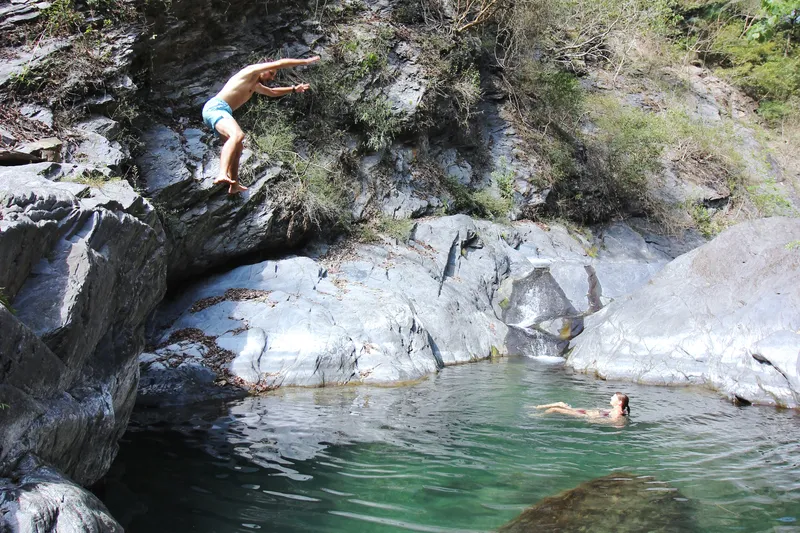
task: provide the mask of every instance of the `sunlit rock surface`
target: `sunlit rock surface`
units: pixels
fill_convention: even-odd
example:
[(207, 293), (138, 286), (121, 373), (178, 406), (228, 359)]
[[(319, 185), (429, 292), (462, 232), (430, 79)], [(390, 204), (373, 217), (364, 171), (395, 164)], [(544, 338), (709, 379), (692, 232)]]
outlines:
[[(153, 348), (141, 356), (142, 375), (138, 401), (147, 405), (186, 403), (227, 394), (214, 383), (232, 384), (258, 391), (284, 386), (312, 386), (399, 382), (418, 379), (447, 365), (472, 361), (506, 353), (505, 345), (515, 354), (560, 356), (569, 339), (581, 331), (584, 312), (578, 311), (550, 271), (562, 261), (550, 251), (554, 239), (571, 249), (569, 261), (606, 264), (585, 254), (580, 243), (557, 226), (548, 231), (526, 224), (513, 227), (475, 220), (462, 215), (418, 222), (407, 244), (387, 240), (379, 244), (355, 244), (343, 250), (335, 249), (327, 256), (297, 256), (240, 267), (189, 286), (179, 297), (160, 306), (149, 337)], [(589, 297), (604, 301), (597, 286), (594, 295), (574, 296), (576, 303), (588, 308)], [(663, 266), (664, 260), (644, 264), (643, 272)], [(644, 281), (631, 277), (631, 291)], [(631, 259), (623, 265), (632, 268), (637, 264)]]
[(498, 533), (558, 533), (588, 531), (624, 533), (685, 533), (697, 530), (693, 523), (691, 504), (677, 490), (648, 476), (637, 476), (625, 473), (617, 473), (586, 482), (575, 488), (545, 499), (523, 512), (520, 516), (499, 529)]
[[(141, 396), (146, 401), (151, 374), (200, 363), (213, 366), (215, 358), (247, 386), (273, 387), (290, 385), (313, 386), (353, 383), (382, 383), (417, 379), (446, 365), (480, 359), (502, 351), (507, 328), (495, 314), (492, 303), (499, 283), (510, 274), (513, 261), (525, 262), (500, 234), (498, 226), (458, 216), (418, 224), (409, 246), (358, 246), (340, 260), (328, 263), (307, 257), (295, 257), (247, 266), (211, 278), (187, 290), (178, 301), (161, 309), (158, 322), (171, 325), (157, 337), (164, 347), (153, 355), (145, 354)], [(193, 349), (204, 355), (199, 358), (186, 357)], [(176, 350), (185, 355), (176, 366)], [(189, 337), (180, 348), (181, 337)], [(513, 231), (505, 239), (514, 239)]]
[(726, 231), (711, 242), (673, 261), (658, 276), (631, 295), (620, 299), (586, 320), (586, 331), (576, 339), (566, 364), (576, 369), (612, 379), (628, 379), (651, 384), (699, 384), (718, 390), (729, 397), (756, 403), (800, 407), (800, 247), (800, 219), (770, 218), (740, 224)]

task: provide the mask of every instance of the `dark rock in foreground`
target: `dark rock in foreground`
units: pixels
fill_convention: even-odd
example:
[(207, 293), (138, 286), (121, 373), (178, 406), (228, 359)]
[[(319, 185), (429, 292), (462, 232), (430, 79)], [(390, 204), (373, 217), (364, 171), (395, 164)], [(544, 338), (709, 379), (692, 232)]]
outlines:
[[(80, 488), (64, 479), (56, 484), (71, 487), (66, 501), (59, 504), (56, 490), (45, 482), (31, 481), (26, 490), (16, 490), (17, 480), (27, 476), (40, 477), (40, 468), (25, 458), (31, 454), (81, 485), (93, 484), (105, 474), (116, 454), (118, 441), (125, 429), (134, 404), (138, 380), (137, 358), (144, 345), (144, 321), (166, 289), (166, 258), (163, 232), (152, 208), (124, 181), (107, 182), (102, 188), (66, 181), (50, 181), (63, 175), (63, 166), (44, 163), (0, 170), (0, 286), (12, 309), (0, 305), (0, 451), (0, 512), (7, 521), (22, 512), (34, 524), (59, 524), (57, 529), (12, 527), (11, 531), (114, 531), (107, 527), (62, 527), (58, 515), (72, 504), (70, 512), (90, 516), (76, 501), (88, 500), (90, 495), (79, 496)], [(61, 473), (46, 473), (47, 480)]]
[(610, 379), (628, 379), (642, 383), (666, 385), (696, 384), (715, 389), (730, 397), (753, 403), (800, 407), (800, 247), (800, 219), (770, 218), (743, 223), (724, 232), (713, 241), (673, 261), (658, 275), (632, 295), (619, 299), (586, 320), (586, 331), (577, 338), (566, 364), (578, 370), (595, 373)]
[(7, 531), (25, 533), (32, 532), (85, 533), (122, 533), (123, 529), (113, 518), (103, 504), (91, 493), (67, 479), (54, 468), (42, 465), (33, 456), (29, 456), (19, 463), (18, 470), (12, 473), (13, 481), (8, 479), (0, 479), (0, 531)]
[(547, 498), (526, 510), (517, 518), (500, 528), (498, 533), (566, 533), (570, 532), (659, 533), (685, 533), (695, 530), (692, 520), (690, 503), (673, 488), (648, 476), (636, 476), (625, 473), (618, 473), (593, 480), (555, 496)]

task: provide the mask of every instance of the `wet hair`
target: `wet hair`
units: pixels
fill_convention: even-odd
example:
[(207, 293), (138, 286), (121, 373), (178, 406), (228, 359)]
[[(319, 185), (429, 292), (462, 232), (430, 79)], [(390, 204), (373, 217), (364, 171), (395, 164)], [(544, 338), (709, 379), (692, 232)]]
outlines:
[(629, 399), (628, 396), (620, 392), (616, 392), (615, 395), (620, 399), (622, 408), (623, 414), (630, 415)]

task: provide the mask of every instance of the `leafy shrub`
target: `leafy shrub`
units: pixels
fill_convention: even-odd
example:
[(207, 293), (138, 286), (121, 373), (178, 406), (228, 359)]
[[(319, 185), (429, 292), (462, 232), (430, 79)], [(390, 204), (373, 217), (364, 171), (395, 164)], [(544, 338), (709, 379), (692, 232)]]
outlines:
[(797, 216), (798, 214), (793, 208), (792, 204), (781, 192), (778, 188), (774, 180), (769, 180), (761, 184), (749, 186), (746, 188), (751, 200), (758, 210), (761, 216)]
[(298, 206), (306, 219), (319, 229), (329, 230), (337, 228), (346, 229), (350, 223), (349, 199), (348, 195), (349, 187), (344, 175), (338, 165), (324, 164), (319, 157), (304, 158), (295, 153), (292, 157), (285, 158), (289, 171), (289, 179), (282, 184), (283, 193), (288, 197), (288, 202), (293, 203)]
[(699, 232), (706, 238), (712, 238), (719, 234), (725, 228), (725, 224), (721, 221), (719, 217), (712, 213), (709, 209), (702, 205), (695, 205), (692, 208), (690, 213)]
[(549, 157), (557, 214), (586, 222), (603, 221), (616, 214), (628, 212), (648, 213), (665, 222), (671, 210), (660, 204), (651, 191), (651, 177), (661, 173), (667, 149), (673, 162), (704, 185), (723, 192), (733, 193), (740, 190), (744, 182), (744, 164), (738, 152), (738, 142), (732, 129), (722, 125), (710, 125), (694, 119), (681, 110), (655, 113), (624, 105), (613, 97), (593, 96), (584, 102), (592, 126), (587, 133), (580, 133), (577, 141), (584, 151), (583, 161), (565, 142), (551, 141)]
[(369, 149), (374, 151), (378, 151), (390, 145), (397, 133), (400, 127), (400, 121), (393, 113), (391, 108), (387, 100), (381, 97), (375, 97), (359, 103), (356, 110), (356, 121), (364, 126), (367, 137), (366, 144)]
[(750, 96), (759, 101), (759, 113), (770, 125), (775, 126), (792, 117), (798, 116), (797, 102), (800, 98), (800, 48), (797, 43), (800, 38), (800, 11), (796, 2), (791, 0), (762, 0), (758, 2), (733, 2), (723, 3), (707, 0), (694, 1), (682, 0), (679, 4), (679, 13), (683, 18), (681, 25), (684, 34), (683, 43), (719, 73), (741, 88)]
[(594, 98), (592, 109), (593, 117), (599, 131), (594, 139), (593, 147), (605, 175), (611, 197), (623, 204), (633, 201), (644, 201), (647, 191), (647, 176), (662, 169), (661, 156), (669, 138), (664, 122), (658, 117), (637, 108), (623, 106), (613, 98)]
[(263, 99), (253, 99), (249, 104), (241, 120), (243, 127), (250, 137), (252, 144), (257, 151), (273, 159), (280, 160), (285, 156), (294, 154), (294, 142), (296, 137), (288, 109), (281, 109), (280, 103)]
[(785, 100), (794, 95), (800, 95), (800, 55), (795, 52), (793, 48), (775, 40), (753, 40), (741, 38), (745, 23), (736, 21), (727, 25), (720, 30), (715, 39), (710, 52), (720, 66), (720, 72), (744, 89), (748, 94), (757, 99)]
[(512, 201), (508, 198), (496, 195), (490, 190), (484, 189), (473, 193), (472, 200), (475, 206), (475, 214), (485, 218), (494, 219), (500, 219), (508, 217), (509, 212), (513, 206)]

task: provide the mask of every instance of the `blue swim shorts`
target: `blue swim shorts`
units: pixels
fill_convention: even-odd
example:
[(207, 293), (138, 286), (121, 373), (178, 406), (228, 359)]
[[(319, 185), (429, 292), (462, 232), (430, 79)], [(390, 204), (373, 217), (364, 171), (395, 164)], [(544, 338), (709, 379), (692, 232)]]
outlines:
[(220, 120), (224, 118), (233, 118), (232, 114), (232, 110), (229, 104), (222, 99), (217, 97), (213, 97), (204, 106), (202, 113), (202, 116), (205, 124), (217, 135), (219, 135), (215, 127), (217, 123)]

